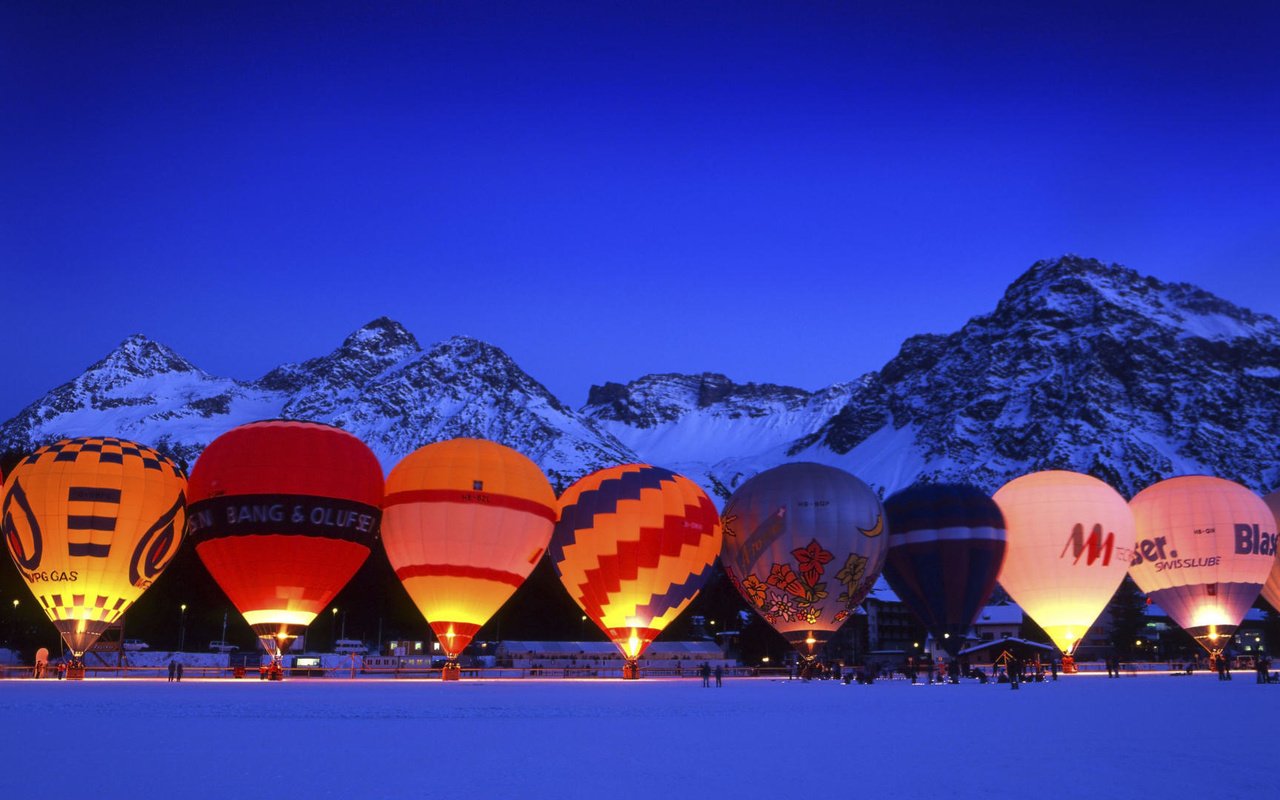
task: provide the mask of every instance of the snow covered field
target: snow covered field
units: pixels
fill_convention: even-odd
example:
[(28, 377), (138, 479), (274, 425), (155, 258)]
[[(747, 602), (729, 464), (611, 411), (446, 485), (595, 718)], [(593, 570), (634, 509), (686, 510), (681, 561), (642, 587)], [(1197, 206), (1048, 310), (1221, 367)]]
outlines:
[(927, 798), (1060, 796), (1090, 798), (1272, 797), (1277, 785), (1272, 728), (1280, 711), (1280, 685), (1257, 686), (1252, 673), (1238, 673), (1230, 684), (1208, 676), (1070, 677), (1013, 691), (1006, 685), (912, 686), (901, 680), (865, 686), (763, 679), (727, 680), (723, 689), (702, 689), (698, 680), (581, 681), (294, 680), (286, 682), (106, 679), (78, 683), (23, 680), (0, 681), (0, 747), (8, 766), (0, 775), (0, 795), (123, 797), (209, 797), (225, 793), (300, 798), (654, 798), (658, 800), (728, 797)]

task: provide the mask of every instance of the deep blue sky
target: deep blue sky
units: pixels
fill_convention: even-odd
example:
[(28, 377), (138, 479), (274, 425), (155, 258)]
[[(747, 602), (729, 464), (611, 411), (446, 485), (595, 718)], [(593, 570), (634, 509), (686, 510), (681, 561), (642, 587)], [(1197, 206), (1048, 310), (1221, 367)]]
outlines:
[(254, 4), (6, 3), (0, 13), (0, 255), (5, 331), (0, 420), (80, 371), (135, 331), (167, 343), (211, 373), (247, 378), (333, 349), (349, 331), (382, 314), (400, 320), (426, 344), (463, 332), (499, 345), (569, 404), (580, 405), (590, 384), (662, 371), (722, 371), (734, 378), (818, 388), (881, 366), (910, 333), (950, 331), (993, 306), (1005, 286), (1037, 259), (1073, 252), (1123, 264), (1168, 280), (1188, 280), (1253, 309), (1280, 315), (1280, 14), (1275, 3), (669, 2), (597, 0), (581, 3)]

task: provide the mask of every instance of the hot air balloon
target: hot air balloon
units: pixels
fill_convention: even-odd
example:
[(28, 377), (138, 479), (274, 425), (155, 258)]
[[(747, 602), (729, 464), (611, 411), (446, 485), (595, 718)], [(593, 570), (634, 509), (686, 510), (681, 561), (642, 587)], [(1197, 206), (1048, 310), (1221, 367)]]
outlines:
[(1129, 571), (1138, 587), (1211, 654), (1220, 653), (1257, 597), (1275, 562), (1276, 520), (1266, 503), (1249, 489), (1218, 477), (1186, 476), (1163, 480), (1137, 494), (1131, 502), (1139, 539)]
[(883, 573), (890, 587), (914, 612), (939, 644), (955, 659), (969, 630), (993, 591), (1004, 558), (1006, 533), (1000, 509), (986, 493), (972, 486), (955, 484), (926, 485), (921, 483), (891, 496), (883, 503), (889, 529), (889, 552)]
[(10, 555), (39, 604), (57, 628), (77, 661), (158, 577), (176, 554), (183, 537), (187, 481), (181, 469), (165, 456), (144, 445), (113, 437), (85, 437), (63, 440), (40, 449), (22, 461), (5, 482), (2, 507), (4, 536)]
[[(1274, 609), (1280, 612), (1280, 557), (1279, 555), (1263, 588), (1261, 593)], [(1264, 501), (1270, 509), (1276, 521), (1276, 526), (1280, 530), (1280, 489), (1266, 496)]]
[(723, 560), (727, 573), (749, 604), (796, 648), (806, 661), (803, 671), (807, 674), (818, 652), (872, 588), (883, 567), (889, 546), (883, 510), (877, 494), (859, 479), (841, 469), (812, 463), (790, 463), (762, 472), (743, 483), (730, 498), (724, 510), (725, 544)]
[(688, 606), (706, 581), (720, 550), (722, 538), (719, 514), (708, 496), (692, 481), (668, 470), (641, 463), (602, 469), (575, 482), (560, 499), (560, 519), (554, 530), (549, 553), (561, 580), (571, 597), (620, 649), (625, 659), (624, 678), (639, 678), (638, 660), (657, 635)]
[(1113, 488), (1097, 478), (1073, 472), (1052, 470), (1025, 475), (1008, 482), (993, 496), (1005, 519), (1007, 535), (1006, 556), (998, 581), (1017, 604), (1048, 634), (1065, 655), (1070, 655), (1110, 600), (1126, 574), (1135, 539), (1133, 516), (1124, 500)]
[(279, 657), (364, 563), (378, 534), (384, 475), (375, 456), (358, 438), (338, 428), (311, 422), (277, 420), (251, 423), (234, 428), (211, 441), (193, 467), (190, 482), (189, 534), (204, 565), (258, 636), (267, 652)]
[(456, 439), (425, 446), (405, 457), (391, 472), (386, 485), (382, 539), (392, 567), (444, 648), (448, 661), (442, 674), (447, 680), (459, 677), (457, 658), (481, 627), (526, 579), (548, 547), (557, 514), (555, 492), (537, 464), (514, 450), (492, 442), (474, 439)]

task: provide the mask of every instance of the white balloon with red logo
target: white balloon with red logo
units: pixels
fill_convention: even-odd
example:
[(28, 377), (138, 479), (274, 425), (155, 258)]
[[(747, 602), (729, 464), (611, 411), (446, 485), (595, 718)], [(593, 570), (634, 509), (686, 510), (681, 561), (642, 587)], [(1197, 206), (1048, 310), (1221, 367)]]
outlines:
[(1071, 654), (1114, 594), (1126, 573), (1135, 537), (1133, 517), (1123, 497), (1105, 482), (1091, 476), (1068, 471), (1052, 470), (1024, 475), (1007, 483), (993, 496), (1006, 521), (1006, 554), (998, 582), (1064, 653)]

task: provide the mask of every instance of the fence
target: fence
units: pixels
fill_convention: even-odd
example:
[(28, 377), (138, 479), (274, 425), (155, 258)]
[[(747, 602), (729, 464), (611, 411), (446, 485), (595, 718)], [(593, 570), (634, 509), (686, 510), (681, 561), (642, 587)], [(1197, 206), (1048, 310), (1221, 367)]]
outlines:
[[(465, 667), (460, 670), (463, 679), (548, 679), (563, 680), (609, 678), (622, 678), (622, 665), (614, 667)], [(392, 667), (352, 669), (349, 665), (331, 668), (307, 667), (285, 669), (285, 678), (301, 680), (318, 678), (335, 679), (367, 678), (378, 679), (440, 679), (441, 669), (427, 666)], [(168, 680), (168, 667), (114, 667), (86, 665), (86, 678), (96, 679), (115, 678)], [(724, 677), (732, 679), (789, 677), (790, 671), (784, 668), (729, 667), (724, 670)], [(230, 679), (234, 677), (235, 667), (206, 667), (184, 666), (182, 680), (201, 679)], [(699, 680), (698, 670), (654, 667), (641, 669), (642, 678)], [(0, 679), (33, 679), (33, 666), (1, 666)], [(243, 674), (244, 680), (257, 680), (261, 677), (257, 669), (249, 668)], [(51, 667), (45, 675), (44, 680), (57, 680), (56, 672)]]
[[(462, 667), (461, 678), (474, 680), (523, 679), (549, 679), (560, 680), (622, 678), (622, 664), (590, 666)], [(376, 679), (440, 679), (441, 668), (422, 665), (383, 667), (354, 667), (344, 665), (326, 668), (312, 667), (285, 668), (285, 678), (302, 680), (318, 678), (333, 679), (369, 678)], [(86, 665), (86, 678), (168, 679), (167, 666), (104, 666)], [(724, 677), (732, 679), (755, 678), (790, 678), (792, 671), (784, 667), (755, 667), (735, 666), (724, 668)], [(700, 680), (700, 674), (696, 666), (682, 667), (641, 667), (641, 678), (677, 680)], [(1121, 672), (1126, 674), (1183, 672), (1185, 662), (1126, 662), (1121, 663)], [(184, 666), (183, 679), (230, 679), (234, 677), (235, 667)], [(33, 666), (0, 666), (0, 680), (33, 679)], [(1102, 674), (1107, 671), (1103, 662), (1084, 662), (1077, 665), (1081, 674)], [(878, 680), (905, 680), (907, 676), (898, 665), (885, 668)], [(261, 677), (256, 667), (243, 670), (243, 679), (255, 680)], [(57, 680), (56, 670), (50, 664), (44, 679)], [(990, 675), (992, 671), (990, 664), (972, 664)], [(1251, 665), (1236, 663), (1235, 670), (1253, 669)], [(925, 679), (926, 669), (918, 668), (918, 679)], [(1209, 670), (1201, 665), (1195, 672), (1207, 674)], [(845, 672), (856, 671), (854, 667), (846, 667)]]

